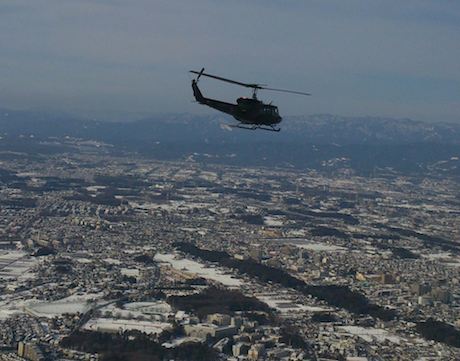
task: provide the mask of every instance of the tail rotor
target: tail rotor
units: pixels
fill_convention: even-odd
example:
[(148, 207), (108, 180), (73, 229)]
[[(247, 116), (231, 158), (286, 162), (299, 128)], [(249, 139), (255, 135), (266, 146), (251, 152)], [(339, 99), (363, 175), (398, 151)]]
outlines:
[(197, 73), (198, 75), (196, 79), (196, 81), (197, 83), (204, 72), (205, 68), (203, 67), (199, 73)]

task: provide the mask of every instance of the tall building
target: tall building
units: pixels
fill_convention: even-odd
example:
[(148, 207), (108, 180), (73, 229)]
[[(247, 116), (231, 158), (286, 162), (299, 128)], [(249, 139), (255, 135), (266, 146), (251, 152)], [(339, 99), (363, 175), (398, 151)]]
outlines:
[(260, 344), (254, 344), (256, 345), (252, 345), (248, 352), (248, 358), (255, 361), (265, 356), (265, 349), (264, 345)]
[(46, 359), (43, 354), (38, 345), (34, 343), (28, 343), (20, 342), (19, 341), (17, 355), (27, 360), (34, 361), (45, 361)]
[(431, 292), (431, 285), (430, 285), (427, 283), (416, 283), (411, 286), (412, 291), (418, 296), (422, 296)]

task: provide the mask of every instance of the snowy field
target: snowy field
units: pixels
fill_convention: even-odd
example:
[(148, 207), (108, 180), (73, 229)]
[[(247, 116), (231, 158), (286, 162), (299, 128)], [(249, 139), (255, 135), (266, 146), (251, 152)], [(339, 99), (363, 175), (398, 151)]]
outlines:
[(376, 342), (380, 343), (389, 342), (397, 344), (410, 344), (414, 346), (424, 344), (422, 345), (427, 345), (429, 341), (424, 340), (420, 337), (405, 337), (396, 335), (382, 329), (372, 328), (368, 328), (357, 326), (339, 326), (337, 329), (348, 334), (360, 337), (362, 339), (367, 342)]
[(125, 304), (124, 307), (127, 310), (140, 312), (144, 314), (166, 314), (172, 312), (172, 308), (168, 303), (161, 301), (154, 302), (134, 302)]
[(275, 309), (280, 312), (285, 314), (295, 312), (323, 312), (332, 311), (332, 309), (324, 307), (312, 306), (304, 305), (296, 302), (290, 299), (288, 295), (281, 295), (270, 293), (266, 293), (264, 294), (258, 294), (254, 295), (259, 301), (266, 303), (270, 307)]
[(400, 344), (402, 340), (401, 337), (391, 334), (387, 331), (382, 329), (370, 328), (366, 328), (358, 326), (339, 326), (338, 329), (346, 333), (357, 336), (369, 343), (376, 342), (382, 343), (388, 341), (393, 343)]
[(136, 302), (124, 304), (122, 309), (113, 304), (111, 304), (101, 309), (101, 314), (107, 318), (126, 319), (148, 319), (158, 321), (162, 321), (167, 320), (169, 316), (173, 315), (171, 306), (165, 302), (159, 301), (154, 302)]
[(221, 283), (226, 286), (231, 287), (238, 287), (242, 285), (242, 281), (234, 278), (230, 275), (225, 274), (221, 271), (219, 269), (207, 267), (202, 264), (198, 262), (186, 259), (175, 259), (176, 255), (172, 254), (161, 254), (159, 253), (155, 255), (155, 260), (161, 262), (168, 263), (174, 268), (181, 271), (184, 271), (195, 274), (200, 277), (207, 279), (213, 280)]
[(116, 265), (120, 265), (122, 262), (119, 260), (112, 258), (106, 258), (101, 261), (103, 261), (108, 264)]
[(22, 280), (32, 278), (34, 274), (30, 270), (38, 263), (38, 259), (28, 256), (25, 252), (12, 250), (10, 251), (0, 251), (0, 278), (12, 280)]
[(126, 268), (121, 268), (120, 270), (121, 274), (127, 276), (137, 278), (140, 276), (140, 273), (138, 269)]
[(108, 332), (115, 332), (133, 330), (137, 330), (143, 332), (147, 334), (160, 334), (163, 330), (170, 329), (171, 325), (169, 323), (161, 322), (140, 321), (136, 320), (122, 320), (110, 318), (95, 318), (97, 319), (92, 319), (85, 324), (83, 328), (87, 330), (95, 331)]
[(315, 242), (308, 241), (308, 243), (292, 243), (297, 247), (313, 251), (335, 252), (342, 252), (346, 250), (345, 248), (338, 246), (326, 244), (325, 243)]
[(133, 201), (129, 201), (129, 205), (134, 208), (147, 211), (152, 210), (159, 210), (174, 211), (179, 209), (184, 210), (197, 208), (202, 209), (209, 209), (214, 205), (211, 203), (200, 202), (182, 201), (168, 201), (168, 203), (148, 203), (150, 202), (138, 203)]
[(264, 219), (264, 224), (268, 226), (275, 227), (282, 227), (284, 224), (284, 217), (274, 216), (265, 216)]
[(94, 304), (96, 302), (102, 298), (102, 293), (94, 293), (92, 294), (77, 294), (55, 301), (49, 301), (51, 302), (44, 301), (32, 302), (25, 307), (26, 311), (34, 316), (51, 318), (57, 316), (67, 314), (86, 313)]
[(341, 252), (346, 251), (346, 248), (342, 247), (321, 242), (315, 242), (308, 239), (276, 239), (276, 241), (293, 245), (300, 248), (309, 250), (313, 251), (334, 252)]
[(18, 298), (16, 299), (5, 299), (0, 301), (0, 320), (5, 320), (12, 316), (16, 314), (23, 313), (26, 306), (36, 300), (25, 300)]

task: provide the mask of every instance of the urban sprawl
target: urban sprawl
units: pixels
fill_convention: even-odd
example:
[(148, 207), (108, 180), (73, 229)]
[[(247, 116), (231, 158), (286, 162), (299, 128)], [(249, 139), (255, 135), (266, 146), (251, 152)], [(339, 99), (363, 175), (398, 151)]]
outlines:
[(409, 176), (382, 169), (369, 176), (361, 176), (346, 168), (327, 173), (285, 168), (248, 168), (196, 162), (191, 158), (180, 161), (157, 161), (130, 154), (115, 153), (104, 144), (67, 139), (67, 144), (76, 148), (74, 153), (39, 155), (4, 152), (0, 159), (0, 360), (413, 360), (460, 360), (460, 197), (458, 181), (436, 174)]

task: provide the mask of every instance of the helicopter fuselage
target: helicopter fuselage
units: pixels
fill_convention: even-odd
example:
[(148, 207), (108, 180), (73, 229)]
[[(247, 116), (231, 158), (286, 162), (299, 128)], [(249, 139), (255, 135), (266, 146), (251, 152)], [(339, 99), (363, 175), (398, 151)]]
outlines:
[(203, 96), (195, 80), (192, 80), (192, 87), (196, 101), (203, 104), (220, 111), (231, 115), (238, 121), (244, 124), (260, 126), (273, 126), (281, 122), (282, 118), (279, 114), (276, 106), (270, 104), (266, 104), (256, 98), (246, 98), (242, 97), (238, 98), (236, 104), (224, 102), (219, 100), (207, 98)]

